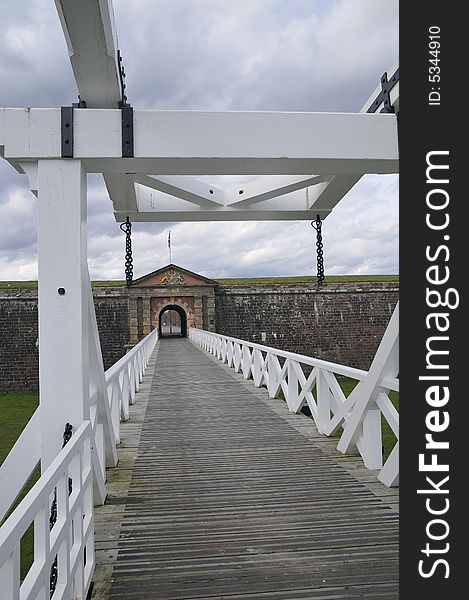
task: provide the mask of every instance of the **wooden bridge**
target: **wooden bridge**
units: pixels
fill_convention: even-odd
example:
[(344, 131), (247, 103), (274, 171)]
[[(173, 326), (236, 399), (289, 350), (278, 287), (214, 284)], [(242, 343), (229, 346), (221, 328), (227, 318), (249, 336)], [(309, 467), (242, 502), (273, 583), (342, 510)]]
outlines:
[(130, 420), (122, 424), (119, 467), (108, 472), (108, 501), (95, 512), (97, 564), (92, 598), (131, 599), (171, 599), (220, 598), (271, 600), (362, 598), (398, 598), (398, 572), (397, 555), (398, 533), (397, 492), (377, 482), (375, 476), (357, 458), (337, 453), (334, 441), (319, 434), (312, 419), (302, 413), (292, 414), (283, 400), (270, 398), (265, 388), (260, 388), (185, 339), (160, 339), (155, 350), (136, 402), (131, 408)]
[[(31, 191), (38, 196), (39, 346), (40, 405), (0, 469), (0, 520), (6, 515), (35, 467), (41, 463), (41, 477), (0, 529), (0, 600), (84, 600), (90, 592), (97, 598), (278, 599), (397, 598), (397, 523), (394, 491), (399, 475), (399, 415), (387, 394), (398, 389), (398, 312), (396, 308), (368, 372), (191, 328), (190, 340), (159, 340), (154, 330), (105, 373), (87, 264), (87, 173), (102, 173), (117, 221), (126, 223), (126, 280), (132, 285), (130, 221), (316, 220), (318, 226), (364, 174), (398, 172), (399, 69), (387, 70), (360, 113), (141, 111), (128, 104), (111, 0), (55, 0), (81, 101), (61, 108), (0, 108), (0, 156), (28, 178)], [(34, 526), (34, 558), (27, 574), (20, 575), (21, 538)], [(382, 420), (387, 422), (397, 441), (383, 465)], [(353, 377), (359, 383), (346, 397), (336, 376)], [(250, 176), (233, 187), (224, 176)], [(205, 176), (220, 176), (220, 188), (206, 181)], [(307, 404), (312, 420), (299, 411)]]
[[(290, 600), (312, 598), (397, 598), (397, 485), (399, 474), (399, 416), (388, 395), (390, 390), (397, 390), (398, 308), (396, 308), (368, 372), (192, 328), (187, 338), (161, 338), (153, 331), (100, 377), (97, 370), (90, 379), (86, 418), (77, 426), (66, 423), (63, 448), (43, 471), (39, 480), (0, 528), (0, 589), (5, 600), (80, 600), (229, 598)], [(0, 520), (5, 515), (39, 460), (43, 413), (40, 405), (0, 469)], [(28, 571), (21, 576), (21, 540), (30, 526), (34, 527), (34, 557)], [(382, 436), (383, 418), (397, 437), (389, 456), (383, 457)], [(358, 382), (347, 397), (341, 389), (339, 376), (354, 378)], [(308, 406), (312, 418), (300, 412)]]

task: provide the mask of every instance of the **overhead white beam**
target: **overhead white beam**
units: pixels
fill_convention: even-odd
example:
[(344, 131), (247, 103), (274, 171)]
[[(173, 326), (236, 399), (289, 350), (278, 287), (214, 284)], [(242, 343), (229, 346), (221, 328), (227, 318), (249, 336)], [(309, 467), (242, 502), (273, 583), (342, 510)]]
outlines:
[[(132, 222), (184, 222), (249, 221), (313, 220), (316, 215), (316, 211), (313, 216), (310, 210), (293, 209), (289, 207), (276, 209), (272, 207), (271, 209), (260, 209), (256, 207), (249, 210), (241, 210), (235, 211), (231, 210), (181, 210), (176, 203), (170, 210), (144, 211), (140, 210), (136, 212), (127, 211), (114, 213), (115, 218), (118, 223), (125, 221), (127, 215)], [(323, 220), (329, 212), (317, 211)]]
[[(121, 158), (121, 114), (119, 110), (76, 109), (74, 117), (74, 158), (84, 159), (85, 168), (90, 172), (109, 172), (175, 175), (211, 174), (335, 174), (392, 173), (398, 170), (397, 125), (395, 114), (266, 113), (256, 112), (134, 111), (135, 158)], [(60, 109), (3, 109), (5, 113), (4, 155), (14, 160), (23, 159), (59, 158), (61, 154)]]
[(95, 108), (117, 108), (117, 103), (122, 97), (117, 54), (118, 46), (113, 9), (111, 0), (54, 0), (67, 45), (73, 71), (81, 99), (85, 101), (88, 107)]
[(112, 202), (115, 211), (133, 211), (137, 210), (137, 202), (133, 177), (120, 173), (106, 173), (104, 177), (105, 184)]
[[(137, 200), (137, 211), (115, 210), (115, 217), (118, 222), (125, 220), (126, 216), (135, 221), (223, 221), (262, 220), (311, 219), (312, 215), (308, 208), (305, 191), (302, 190), (260, 202), (250, 206), (225, 205), (214, 204), (210, 207), (199, 206), (171, 195), (148, 188), (137, 183), (135, 187)], [(326, 209), (320, 212), (322, 219), (330, 212)]]

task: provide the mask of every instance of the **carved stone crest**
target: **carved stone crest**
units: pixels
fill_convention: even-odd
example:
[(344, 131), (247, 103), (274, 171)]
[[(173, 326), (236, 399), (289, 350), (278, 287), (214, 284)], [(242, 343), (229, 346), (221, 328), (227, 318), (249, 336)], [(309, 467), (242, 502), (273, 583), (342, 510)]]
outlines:
[(160, 283), (166, 285), (173, 285), (184, 284), (184, 278), (181, 274), (171, 268), (170, 270), (166, 271), (161, 278)]

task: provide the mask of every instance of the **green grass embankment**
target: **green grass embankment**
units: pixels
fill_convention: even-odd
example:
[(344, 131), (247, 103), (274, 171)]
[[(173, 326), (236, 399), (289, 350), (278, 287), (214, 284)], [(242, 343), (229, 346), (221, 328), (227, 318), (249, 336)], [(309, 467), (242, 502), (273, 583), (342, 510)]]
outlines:
[[(4, 393), (0, 395), (0, 464), (2, 464), (11, 449), (24, 428), (38, 406), (38, 393)], [(21, 564), (20, 576), (23, 580), (33, 561), (34, 536), (33, 525), (31, 525), (22, 538), (20, 550)], [(11, 510), (15, 508), (24, 497), (38, 479), (40, 475), (40, 468), (37, 467), (23, 488), (19, 496)]]

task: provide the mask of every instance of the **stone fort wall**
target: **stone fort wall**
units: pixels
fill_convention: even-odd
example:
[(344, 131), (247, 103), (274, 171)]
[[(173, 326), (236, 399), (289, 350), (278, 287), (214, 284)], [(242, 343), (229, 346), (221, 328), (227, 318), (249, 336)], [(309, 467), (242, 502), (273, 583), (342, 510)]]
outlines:
[[(368, 368), (397, 301), (399, 290), (397, 282), (356, 283), (327, 284), (318, 292), (314, 284), (257, 284), (215, 287), (215, 328), (219, 333), (364, 369)], [(38, 390), (38, 326), (36, 289), (0, 289), (0, 391)], [(125, 287), (104, 288), (96, 287), (93, 292), (105, 370), (123, 356), (131, 343), (131, 306), (136, 289), (129, 290)]]
[[(0, 290), (0, 391), (35, 391), (39, 388), (38, 369), (38, 328), (37, 291), (26, 289), (12, 289), (10, 290)], [(94, 288), (93, 293), (97, 321), (100, 337), (104, 366), (106, 370), (125, 354), (129, 340), (129, 315), (126, 288)]]
[(314, 284), (298, 284), (231, 286), (220, 286), (216, 291), (216, 328), (219, 333), (278, 348), (362, 369), (368, 369), (397, 302), (399, 293), (398, 282), (355, 283), (326, 284), (319, 292)]

